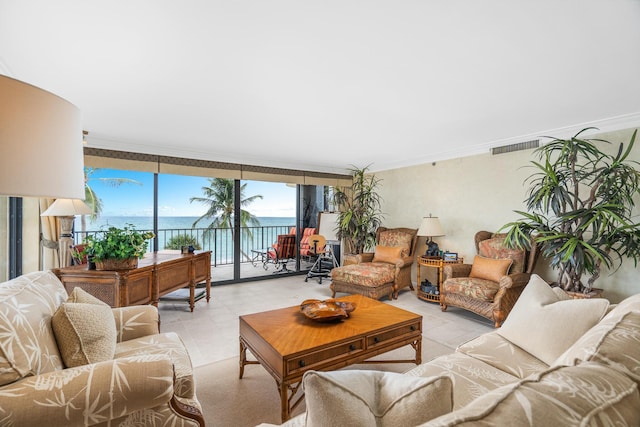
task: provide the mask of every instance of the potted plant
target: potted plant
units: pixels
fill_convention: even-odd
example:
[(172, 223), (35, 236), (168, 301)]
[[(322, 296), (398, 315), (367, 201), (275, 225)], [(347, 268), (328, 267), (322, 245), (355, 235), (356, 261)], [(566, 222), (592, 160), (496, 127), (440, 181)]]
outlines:
[(337, 236), (345, 242), (345, 253), (361, 254), (366, 249), (375, 245), (376, 230), (381, 224), (382, 216), (380, 198), (376, 191), (380, 181), (372, 174), (367, 174), (368, 166), (360, 169), (356, 168), (351, 169), (353, 176), (353, 182), (350, 188), (346, 191), (336, 188), (334, 195), (334, 202), (339, 208)]
[(109, 227), (107, 231), (103, 232), (101, 237), (93, 236), (87, 236), (84, 242), (86, 246), (84, 252), (91, 255), (96, 265), (96, 270), (111, 270), (136, 268), (139, 259), (146, 253), (148, 245), (148, 240), (154, 237), (153, 233), (148, 231), (144, 232), (136, 230), (132, 224), (128, 224), (123, 228)]
[[(640, 224), (633, 221), (632, 214), (635, 198), (640, 192), (640, 172), (635, 168), (639, 163), (627, 159), (633, 148), (637, 130), (633, 134), (627, 148), (621, 142), (615, 155), (606, 154), (599, 149), (598, 144), (611, 144), (606, 140), (580, 138), (581, 133), (594, 128), (586, 128), (569, 139), (554, 139), (534, 152), (540, 160), (530, 162), (537, 171), (524, 181), (530, 183), (526, 204), (528, 212), (514, 211), (523, 217), (502, 227), (509, 230), (505, 242), (512, 247), (528, 248), (530, 237), (538, 243), (543, 256), (549, 260), (550, 266), (558, 272), (557, 284), (565, 290), (586, 294), (592, 290), (594, 283), (600, 275), (603, 263), (607, 268), (621, 265), (623, 258), (632, 258), (636, 264), (640, 258)], [(591, 275), (585, 284), (582, 277), (586, 273)]]

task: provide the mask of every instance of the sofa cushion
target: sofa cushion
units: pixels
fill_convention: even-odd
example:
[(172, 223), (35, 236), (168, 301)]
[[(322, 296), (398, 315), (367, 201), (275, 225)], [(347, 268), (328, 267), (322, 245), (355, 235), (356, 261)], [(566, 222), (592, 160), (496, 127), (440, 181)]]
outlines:
[(346, 265), (332, 270), (331, 275), (332, 280), (347, 283), (373, 287), (379, 286), (385, 284), (394, 282), (395, 278), (395, 265), (386, 263), (378, 263), (366, 262), (365, 263)]
[(421, 426), (425, 427), (440, 426), (536, 426), (640, 426), (640, 395), (637, 384), (618, 372), (606, 366), (592, 363), (588, 363), (575, 367), (556, 367), (513, 384), (502, 387), (486, 394), (460, 410), (445, 415)]
[(411, 251), (411, 244), (413, 239), (412, 235), (398, 230), (387, 230), (380, 233), (378, 244), (383, 246), (394, 247), (401, 247), (402, 252), (402, 256), (408, 256)]
[(443, 285), (443, 290), (447, 293), (461, 295), (480, 301), (492, 302), (500, 287), (498, 282), (484, 279), (467, 277), (456, 277), (447, 279)]
[(416, 425), (452, 411), (452, 384), (450, 379), (444, 376), (425, 378), (412, 377), (390, 372), (354, 370), (342, 370), (344, 371), (323, 372), (309, 371), (302, 377), (307, 411), (306, 420), (306, 427), (323, 426), (337, 426), (341, 425), (353, 427)]
[(504, 236), (499, 237), (496, 237), (479, 242), (478, 247), (478, 254), (484, 257), (496, 259), (509, 259), (513, 260), (513, 264), (510, 269), (510, 273), (521, 273), (525, 271), (526, 250), (510, 248), (504, 246)]
[(522, 379), (534, 373), (540, 372), (548, 368), (549, 366), (529, 353), (517, 346), (500, 335), (496, 330), (482, 335), (459, 346), (456, 351), (484, 362), (496, 368)]
[(116, 344), (115, 358), (121, 358), (133, 356), (160, 355), (166, 355), (170, 357), (174, 367), (175, 374), (174, 393), (178, 396), (190, 399), (195, 397), (195, 384), (191, 360), (186, 348), (179, 336), (173, 332), (167, 332), (129, 340)]
[(501, 278), (507, 274), (513, 261), (510, 259), (496, 259), (488, 258), (476, 255), (474, 259), (469, 277), (482, 279), (499, 282)]
[(640, 311), (627, 311), (615, 309), (586, 333), (572, 346), (554, 362), (554, 365), (576, 365), (583, 361), (593, 361), (608, 365), (626, 374), (640, 385)]
[(0, 289), (0, 385), (8, 384), (30, 375), (35, 375), (61, 369), (64, 367), (60, 356), (51, 325), (51, 318), (58, 307), (68, 296), (61, 281), (50, 271), (26, 274), (1, 284)]
[(377, 245), (375, 248), (374, 257), (372, 262), (383, 262), (387, 263), (394, 264), (401, 259), (402, 247), (396, 246), (385, 246)]
[(550, 365), (564, 352), (603, 317), (610, 303), (605, 299), (598, 298), (592, 299), (578, 299), (562, 300), (543, 279), (534, 274), (527, 285), (500, 329), (498, 333), (508, 340), (530, 353), (535, 357)]
[[(66, 367), (74, 367), (113, 359), (115, 351), (117, 335), (115, 321), (111, 307), (76, 286), (72, 292), (67, 302), (63, 303), (54, 314), (52, 318), (52, 324), (56, 340), (61, 354)], [(71, 301), (85, 301), (83, 302), (69, 302)]]
[(445, 375), (451, 379), (454, 386), (453, 391), (453, 406), (454, 410), (463, 406), (492, 390), (518, 381), (518, 378), (494, 367), (484, 362), (461, 353), (452, 353), (454, 354), (443, 355), (409, 370), (404, 374), (410, 376), (431, 377)]

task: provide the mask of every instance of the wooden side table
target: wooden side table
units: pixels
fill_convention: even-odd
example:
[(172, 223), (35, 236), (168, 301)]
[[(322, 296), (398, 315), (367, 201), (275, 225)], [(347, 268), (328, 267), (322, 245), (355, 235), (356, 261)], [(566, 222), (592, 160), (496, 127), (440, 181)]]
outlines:
[(443, 281), (443, 272), (445, 264), (461, 264), (464, 262), (464, 258), (459, 258), (456, 260), (446, 261), (442, 258), (425, 258), (420, 255), (417, 259), (417, 297), (422, 300), (433, 302), (440, 302), (439, 294), (431, 294), (423, 292), (420, 288), (421, 282), (421, 267), (430, 267), (438, 269), (438, 282), (435, 284), (439, 291)]

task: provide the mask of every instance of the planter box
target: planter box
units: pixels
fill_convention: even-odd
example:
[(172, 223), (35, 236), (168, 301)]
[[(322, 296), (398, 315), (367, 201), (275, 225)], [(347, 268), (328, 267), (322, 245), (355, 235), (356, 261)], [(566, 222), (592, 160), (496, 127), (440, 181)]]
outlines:
[(126, 259), (106, 259), (98, 261), (97, 259), (95, 262), (96, 266), (96, 270), (109, 270), (107, 271), (116, 270), (124, 270), (133, 269), (137, 268), (138, 264), (138, 258), (128, 258)]

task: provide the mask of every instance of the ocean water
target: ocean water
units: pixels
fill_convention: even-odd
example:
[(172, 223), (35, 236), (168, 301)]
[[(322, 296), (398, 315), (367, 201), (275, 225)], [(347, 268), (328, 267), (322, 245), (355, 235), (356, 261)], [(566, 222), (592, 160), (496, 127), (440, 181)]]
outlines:
[[(201, 220), (194, 229), (194, 223), (198, 217), (158, 217), (158, 250), (164, 249), (167, 241), (178, 235), (187, 235), (195, 238), (202, 249), (212, 251), (214, 264), (224, 264), (233, 262), (233, 236), (230, 229), (217, 229), (212, 233), (206, 233), (204, 230), (211, 221)], [(260, 226), (249, 228), (241, 237), (241, 252), (243, 261), (248, 261), (254, 255), (252, 251), (270, 247), (277, 239), (277, 234), (286, 234), (295, 224), (295, 217), (259, 217)], [(136, 230), (153, 230), (153, 217), (135, 216), (106, 216), (98, 218), (95, 222), (87, 221), (86, 231), (90, 233), (105, 230), (109, 227), (115, 227), (122, 228), (132, 224)], [(81, 231), (81, 217), (76, 217), (74, 227), (76, 234), (75, 242), (79, 244), (82, 240)], [(149, 246), (149, 251), (154, 251), (153, 240)]]

